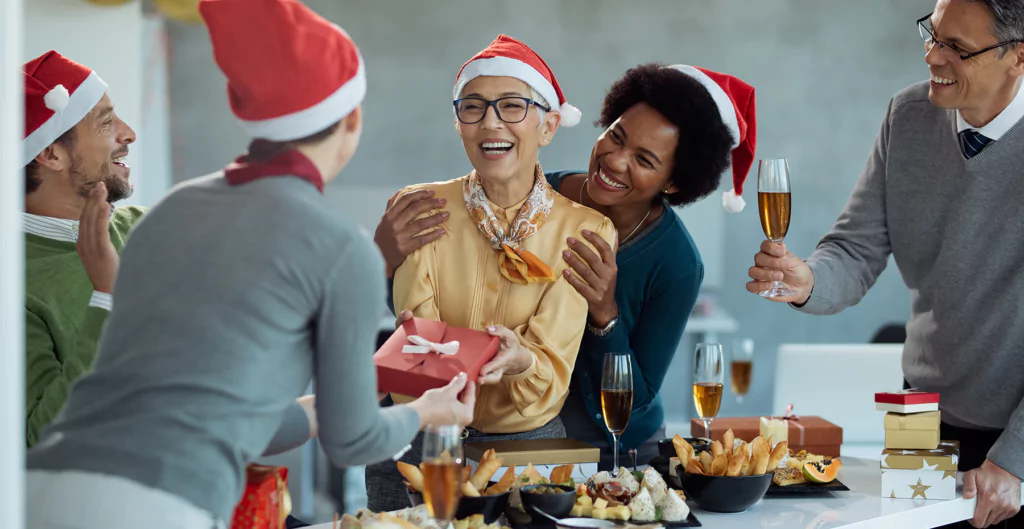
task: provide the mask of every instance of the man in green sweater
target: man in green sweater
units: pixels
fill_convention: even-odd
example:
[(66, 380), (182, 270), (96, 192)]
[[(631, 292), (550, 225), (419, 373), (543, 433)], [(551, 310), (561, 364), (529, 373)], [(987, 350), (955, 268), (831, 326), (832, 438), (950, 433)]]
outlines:
[[(100, 335), (112, 306), (112, 289), (126, 237), (147, 210), (139, 207), (112, 207), (112, 203), (131, 196), (130, 169), (123, 161), (136, 137), (134, 131), (116, 116), (105, 85), (96, 73), (52, 50), (24, 65), (26, 137), (23, 142), (26, 184), (24, 223), (26, 243), (26, 442), (30, 448), (64, 406), (72, 382), (92, 369)], [(280, 426), (263, 454), (272, 455), (294, 448), (317, 434), (314, 395), (302, 396), (284, 412)]]
[(24, 65), (26, 134), (23, 143), (26, 194), (24, 219), (26, 268), (26, 441), (31, 447), (45, 427), (64, 406), (70, 383), (92, 367), (101, 330), (112, 305), (112, 287), (118, 266), (119, 254), (133, 225), (139, 220), (145, 210), (135, 207), (112, 208), (111, 204), (131, 195), (130, 169), (123, 161), (136, 137), (135, 132), (116, 115), (104, 83), (96, 73), (52, 50)]
[(892, 255), (910, 292), (912, 305), (902, 363), (907, 385), (941, 394), (941, 439), (960, 441), (959, 468), (964, 471), (963, 497), (978, 499), (971, 527), (1024, 527), (1024, 515), (1016, 516), (1021, 506), (1021, 479), (1024, 475), (1024, 333), (1021, 317), (1024, 282), (1020, 264), (1024, 254), (1024, 171), (1024, 3), (1019, 0), (938, 0), (934, 12), (918, 20), (919, 33), (924, 40), (930, 81), (908, 87), (893, 97), (866, 167), (842, 215), (805, 263), (780, 244), (764, 241), (749, 272), (748, 290), (757, 294), (770, 288), (771, 280), (782, 280), (797, 294), (775, 299), (812, 314), (833, 314), (858, 303), (879, 276)]

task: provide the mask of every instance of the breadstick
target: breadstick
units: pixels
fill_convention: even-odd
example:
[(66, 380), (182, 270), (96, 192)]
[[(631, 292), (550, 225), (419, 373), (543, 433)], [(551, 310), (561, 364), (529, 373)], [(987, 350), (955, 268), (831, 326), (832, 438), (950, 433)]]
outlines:
[(734, 447), (734, 440), (735, 438), (734, 433), (730, 427), (723, 436), (722, 443), (723, 447), (726, 452), (731, 452)]
[(770, 456), (766, 470), (768, 472), (773, 472), (781, 460), (788, 452), (788, 441), (780, 441), (775, 447)]
[(400, 461), (397, 462), (397, 467), (399, 471), (416, 491), (422, 493), (424, 489), (423, 475), (419, 468), (413, 465)]
[(495, 452), (492, 448), (485, 452), (478, 465), (476, 471), (469, 480), (477, 490), (483, 490), (488, 484), (490, 479), (503, 464), (503, 460), (495, 456)]

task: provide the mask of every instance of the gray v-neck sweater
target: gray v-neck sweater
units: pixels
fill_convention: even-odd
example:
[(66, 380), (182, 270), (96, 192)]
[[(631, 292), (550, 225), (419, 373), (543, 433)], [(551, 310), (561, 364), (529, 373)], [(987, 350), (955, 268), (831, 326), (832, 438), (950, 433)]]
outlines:
[(817, 314), (832, 314), (859, 302), (883, 270), (891, 253), (910, 292), (912, 305), (903, 357), (903, 371), (909, 383), (918, 388), (939, 393), (943, 421), (969, 429), (1006, 429), (988, 455), (993, 462), (1020, 477), (1024, 476), (1024, 247), (1024, 120), (1017, 122), (1000, 140), (991, 142), (980, 154), (966, 160), (959, 147), (954, 111), (936, 107), (929, 102), (927, 82), (904, 89), (892, 99), (879, 134), (862, 175), (846, 207), (830, 233), (825, 236), (808, 260), (816, 278), (812, 296), (801, 310)]
[(385, 290), (383, 260), (367, 233), (333, 209), (313, 185), (293, 176), (266, 178), (230, 187), (220, 173), (179, 185), (136, 226), (124, 250), (115, 288), (116, 300), (101, 341), (94, 371), (77, 381), (70, 394), (67, 406), (28, 455), (28, 469), (89, 471), (122, 477), (176, 495), (227, 522), (243, 491), (245, 465), (264, 453), (294, 402), (314, 378), (320, 444), (335, 466), (370, 464), (393, 456), (414, 439), (420, 424), (417, 412), (407, 406), (379, 408), (373, 355)]

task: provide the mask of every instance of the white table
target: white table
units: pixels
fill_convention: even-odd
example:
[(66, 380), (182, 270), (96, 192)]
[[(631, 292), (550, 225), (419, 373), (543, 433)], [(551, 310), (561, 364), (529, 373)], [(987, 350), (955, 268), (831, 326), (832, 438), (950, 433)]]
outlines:
[[(803, 497), (766, 497), (743, 513), (725, 514), (707, 512), (696, 507), (692, 501), (688, 502), (703, 527), (710, 529), (834, 529), (842, 528), (859, 529), (926, 529), (968, 519), (973, 515), (976, 499), (966, 500), (960, 497), (962, 475), (957, 476), (957, 498), (952, 500), (891, 499), (881, 497), (880, 491), (881, 483), (878, 459), (843, 457), (843, 465), (837, 478), (849, 487), (850, 491)], [(314, 526), (310, 529), (330, 529), (331, 523)]]

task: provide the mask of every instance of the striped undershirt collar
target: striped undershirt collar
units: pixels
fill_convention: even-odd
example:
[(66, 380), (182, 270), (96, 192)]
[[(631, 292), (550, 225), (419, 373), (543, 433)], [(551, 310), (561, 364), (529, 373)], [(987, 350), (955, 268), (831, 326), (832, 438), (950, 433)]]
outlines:
[[(41, 216), (23, 212), (23, 220), (24, 232), (50, 239), (69, 242), (77, 242), (78, 238), (80, 221), (69, 219)], [(115, 208), (111, 206), (110, 213), (112, 218)]]

